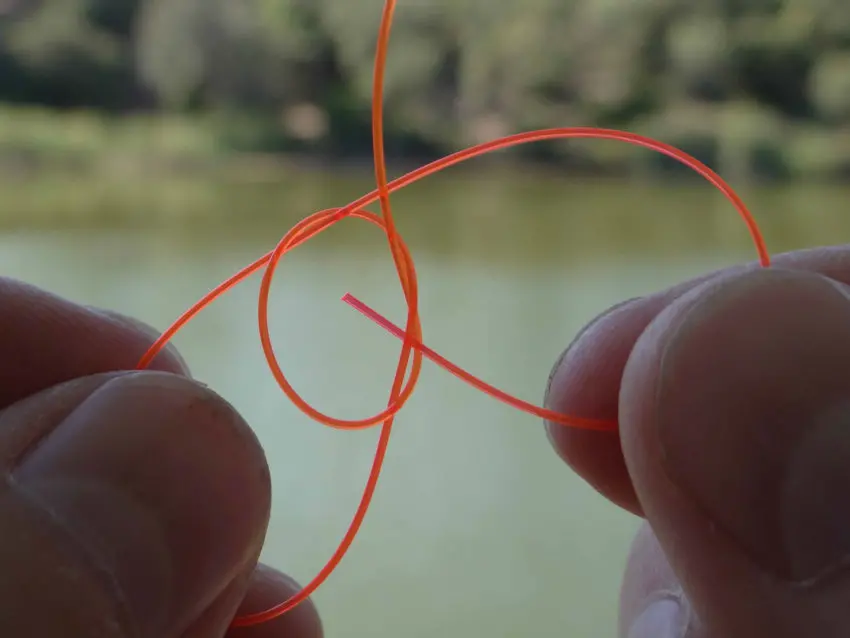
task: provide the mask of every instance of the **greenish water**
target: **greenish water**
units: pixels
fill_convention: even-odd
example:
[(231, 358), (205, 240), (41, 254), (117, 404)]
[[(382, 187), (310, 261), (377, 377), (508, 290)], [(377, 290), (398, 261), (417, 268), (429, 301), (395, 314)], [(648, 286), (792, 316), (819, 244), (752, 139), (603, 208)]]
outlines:
[[(399, 418), (374, 505), (349, 556), (316, 596), (329, 636), (409, 637), (456, 636), (614, 637), (617, 594), (626, 551), (638, 521), (603, 500), (565, 467), (550, 449), (540, 423), (470, 389), (442, 371), (426, 363), (420, 385)], [(528, 400), (540, 402), (551, 363), (586, 321), (619, 299), (652, 291), (703, 271), (754, 258), (746, 231), (730, 206), (703, 186), (660, 188), (614, 183), (582, 184), (501, 176), (490, 180), (454, 178), (416, 187), (395, 200), (399, 224), (415, 256), (420, 279), (425, 342), (485, 379)], [(152, 185), (103, 200), (104, 185), (78, 184), (28, 225), (24, 213), (49, 187), (0, 201), (9, 222), (0, 240), (0, 268), (4, 274), (22, 278), (79, 301), (117, 309), (163, 327), (211, 287), (271, 247), (293, 222), (317, 208), (342, 204), (370, 187), (369, 179), (314, 177), (285, 185), (198, 186), (169, 200), (181, 218), (162, 212)], [(265, 559), (306, 583), (332, 554), (354, 511), (372, 458), (378, 432), (335, 432), (311, 422), (287, 402), (265, 367), (255, 328), (257, 276), (218, 302), (176, 339), (196, 375), (234, 403), (254, 426), (269, 454), (274, 484), (274, 508)], [(283, 259), (272, 298), (271, 321), (278, 354), (297, 389), (321, 410), (349, 419), (374, 414), (385, 404), (399, 344), (338, 300), (348, 290), (401, 323), (405, 314), (382, 235), (364, 223), (345, 222)], [(812, 190), (745, 192), (774, 252), (850, 239), (850, 219), (843, 209), (846, 193)]]

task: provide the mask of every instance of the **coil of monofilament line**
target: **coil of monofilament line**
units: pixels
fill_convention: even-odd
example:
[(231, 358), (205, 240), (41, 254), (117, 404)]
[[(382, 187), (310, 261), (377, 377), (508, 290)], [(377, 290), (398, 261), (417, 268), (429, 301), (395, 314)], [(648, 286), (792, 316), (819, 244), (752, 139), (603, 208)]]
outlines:
[[(375, 57), (372, 102), (372, 126), (376, 189), (344, 207), (323, 210), (306, 217), (289, 231), (276, 247), (217, 286), (181, 315), (154, 343), (136, 366), (143, 370), (179, 331), (214, 300), (251, 275), (264, 269), (258, 304), (258, 322), (264, 354), (272, 374), (287, 397), (309, 417), (329, 427), (353, 430), (382, 425), (373, 463), (361, 498), (352, 520), (335, 552), (315, 577), (300, 591), (289, 599), (263, 611), (237, 617), (231, 625), (235, 627), (249, 626), (269, 621), (294, 608), (315, 592), (337, 566), (353, 542), (369, 507), (382, 467), (395, 415), (400, 411), (415, 390), (424, 356), (475, 388), (519, 410), (564, 426), (600, 430), (616, 430), (616, 422), (562, 414), (528, 403), (483, 381), (432, 350), (423, 343), (418, 307), (418, 288), (414, 262), (406, 245), (396, 229), (389, 199), (391, 193), (444, 169), (487, 153), (537, 141), (574, 138), (589, 138), (615, 140), (646, 148), (670, 157), (695, 171), (720, 191), (736, 209), (747, 227), (762, 267), (770, 266), (770, 257), (757, 223), (740, 197), (718, 174), (701, 162), (673, 146), (639, 135), (622, 131), (589, 127), (557, 128), (520, 133), (468, 148), (426, 165), (390, 182), (387, 177), (383, 138), (383, 86), (388, 47), (396, 0), (386, 0), (381, 17)], [(275, 355), (268, 324), (268, 305), (272, 280), (280, 259), (284, 254), (346, 218), (363, 219), (377, 226), (385, 233), (408, 309), (405, 328), (400, 328), (351, 294), (346, 294), (342, 300), (402, 341), (402, 345), (387, 407), (372, 417), (356, 420), (341, 419), (324, 414), (301, 398), (286, 378)], [(381, 214), (377, 215), (364, 209), (376, 201), (380, 202)]]

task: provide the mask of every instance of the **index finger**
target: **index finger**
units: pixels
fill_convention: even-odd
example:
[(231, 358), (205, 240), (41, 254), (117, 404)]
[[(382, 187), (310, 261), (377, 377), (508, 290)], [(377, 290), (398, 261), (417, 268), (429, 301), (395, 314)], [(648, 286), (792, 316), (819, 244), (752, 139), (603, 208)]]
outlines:
[[(544, 401), (545, 407), (559, 412), (597, 419), (617, 420), (620, 384), (624, 368), (637, 339), (658, 314), (676, 299), (698, 285), (711, 279), (728, 276), (760, 267), (756, 261), (710, 273), (649, 296), (635, 299), (613, 307), (592, 321), (577, 337), (555, 364)], [(630, 479), (620, 445), (619, 433), (582, 430), (546, 422), (545, 426), (549, 439), (559, 456), (593, 487), (612, 502), (637, 515), (643, 514)], [(775, 256), (772, 263), (779, 267), (814, 272), (850, 285), (850, 244), (792, 252)]]
[[(0, 277), (0, 386), (0, 409), (47, 388), (76, 378), (107, 372), (133, 369), (157, 336), (155, 331), (141, 323), (114, 313), (81, 306), (19, 281)], [(189, 371), (174, 348), (170, 346), (153, 361), (149, 369), (186, 375)]]

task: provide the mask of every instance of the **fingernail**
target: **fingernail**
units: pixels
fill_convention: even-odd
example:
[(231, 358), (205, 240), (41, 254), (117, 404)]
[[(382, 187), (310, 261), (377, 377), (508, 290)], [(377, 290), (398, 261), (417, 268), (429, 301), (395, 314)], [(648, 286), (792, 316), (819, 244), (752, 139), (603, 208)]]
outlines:
[(620, 302), (610, 307), (598, 315), (584, 326), (576, 335), (564, 351), (560, 354), (552, 368), (548, 378), (544, 395), (543, 406), (548, 405), (551, 389), (556, 376), (563, 366), (568, 360), (569, 355), (583, 339), (588, 334), (595, 328), (600, 325), (603, 320), (611, 315), (616, 311), (640, 299), (639, 297), (635, 297)]
[(184, 377), (146, 371), (120, 376), (95, 391), (32, 450), (11, 473), (17, 490), (46, 511), (88, 557), (94, 569), (107, 574), (142, 635), (177, 635), (217, 597), (260, 545), (268, 514), (268, 476), (263, 454), (246, 425), (226, 402)]
[(678, 601), (672, 598), (663, 598), (653, 601), (635, 620), (628, 631), (627, 638), (683, 638), (685, 630), (682, 611)]
[(850, 320), (850, 297), (843, 286), (820, 276), (788, 271), (770, 270), (743, 275), (705, 292), (675, 324), (661, 359), (657, 420), (664, 467), (670, 477), (762, 570), (787, 581), (811, 582), (841, 566), (850, 552), (850, 510), (846, 506), (850, 488)]

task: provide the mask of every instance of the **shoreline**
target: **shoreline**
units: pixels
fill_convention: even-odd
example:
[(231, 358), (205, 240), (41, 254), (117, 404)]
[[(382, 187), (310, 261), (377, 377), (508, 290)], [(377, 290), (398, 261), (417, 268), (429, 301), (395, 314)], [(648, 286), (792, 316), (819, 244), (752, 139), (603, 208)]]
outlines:
[[(345, 177), (372, 173), (371, 147), (333, 151), (339, 140), (325, 139), (311, 143), (279, 137), (275, 139), (276, 148), (269, 152), (238, 140), (246, 134), (211, 116), (195, 117), (168, 115), (110, 117), (92, 112), (60, 113), (42, 109), (0, 107), (0, 183), (49, 175), (70, 175), (86, 178), (212, 178), (259, 183), (302, 172), (330, 174)], [(698, 135), (680, 131), (672, 121), (666, 127), (657, 120), (650, 130), (633, 130), (680, 148), (708, 165), (731, 182), (765, 184), (842, 184), (850, 180), (850, 133), (808, 130), (804, 127), (790, 128), (769, 147), (718, 131), (702, 130)], [(601, 140), (580, 139), (525, 145), (487, 155), (451, 168), (448, 173), (510, 173), (585, 179), (634, 179), (672, 183), (702, 178), (668, 157), (624, 143)], [(396, 141), (387, 137), (387, 157), (391, 175), (400, 175), (438, 158), (438, 153), (399, 153)], [(460, 143), (439, 151), (442, 156), (470, 145)]]

